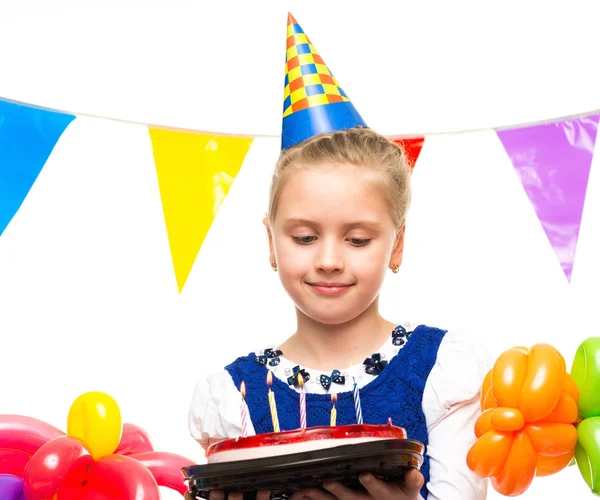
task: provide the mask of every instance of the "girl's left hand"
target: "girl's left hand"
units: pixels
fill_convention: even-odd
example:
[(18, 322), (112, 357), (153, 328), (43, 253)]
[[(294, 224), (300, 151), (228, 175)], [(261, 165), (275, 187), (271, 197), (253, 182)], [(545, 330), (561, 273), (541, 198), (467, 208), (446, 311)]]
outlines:
[(418, 500), (420, 490), (424, 483), (424, 477), (419, 471), (411, 470), (406, 474), (404, 484), (387, 483), (374, 477), (371, 473), (363, 475), (359, 478), (367, 493), (358, 492), (347, 488), (339, 483), (327, 483), (323, 486), (329, 493), (314, 489), (306, 490), (294, 493), (289, 500), (301, 500), (305, 499), (316, 500)]

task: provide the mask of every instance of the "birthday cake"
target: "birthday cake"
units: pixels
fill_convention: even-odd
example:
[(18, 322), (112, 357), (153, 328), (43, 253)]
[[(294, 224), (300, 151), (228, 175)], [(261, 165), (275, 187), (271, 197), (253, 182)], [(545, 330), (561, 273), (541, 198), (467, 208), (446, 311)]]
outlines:
[(391, 425), (355, 425), (327, 427), (315, 427), (297, 430), (263, 434), (220, 441), (211, 445), (207, 450), (206, 455), (208, 464), (240, 461), (293, 454), (381, 440), (408, 439), (404, 429)]

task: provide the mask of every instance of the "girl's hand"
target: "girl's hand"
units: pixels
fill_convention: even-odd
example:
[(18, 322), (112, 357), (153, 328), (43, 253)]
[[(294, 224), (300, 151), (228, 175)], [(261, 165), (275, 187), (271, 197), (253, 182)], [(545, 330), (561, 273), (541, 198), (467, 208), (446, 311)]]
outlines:
[(424, 477), (419, 471), (411, 470), (406, 474), (404, 483), (401, 485), (393, 483), (387, 483), (374, 477), (371, 473), (363, 475), (359, 478), (367, 493), (358, 492), (347, 488), (339, 483), (325, 483), (324, 487), (329, 493), (313, 489), (297, 492), (293, 494), (290, 500), (301, 500), (305, 499), (316, 500), (417, 500), (419, 497), (419, 492), (424, 483)]

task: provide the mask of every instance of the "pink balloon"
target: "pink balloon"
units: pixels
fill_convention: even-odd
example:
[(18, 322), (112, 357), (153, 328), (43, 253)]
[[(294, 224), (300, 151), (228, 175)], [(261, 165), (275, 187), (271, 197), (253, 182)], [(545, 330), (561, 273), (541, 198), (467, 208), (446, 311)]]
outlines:
[(51, 440), (66, 434), (51, 425), (39, 420), (30, 417), (15, 415), (0, 415), (0, 449), (10, 449), (33, 455), (42, 445)]
[(160, 495), (157, 483), (148, 469), (142, 464), (136, 460), (127, 456), (119, 455), (109, 455), (100, 458), (94, 462), (87, 477), (87, 481), (78, 484), (72, 483), (64, 485), (58, 492), (57, 500), (71, 500), (75, 499), (88, 500), (160, 500)]
[(22, 478), (24, 469), (30, 459), (30, 455), (20, 451), (8, 449), (0, 449), (0, 474), (7, 474), (16, 476)]
[(159, 452), (153, 451), (131, 455), (131, 457), (139, 461), (150, 470), (159, 486), (165, 486), (175, 490), (183, 494), (189, 489), (184, 482), (184, 478), (181, 468), (194, 465), (194, 462), (181, 456), (165, 452)]
[(23, 478), (23, 489), (27, 500), (46, 500), (53, 497), (60, 489), (67, 480), (77, 483), (83, 483), (93, 462), (93, 458), (80, 442), (67, 436), (62, 436), (48, 442), (42, 446), (38, 450), (31, 458), (25, 468)]
[(150, 437), (143, 429), (133, 424), (125, 423), (123, 425), (121, 441), (113, 454), (125, 455), (129, 455), (137, 453), (149, 452), (154, 450)]

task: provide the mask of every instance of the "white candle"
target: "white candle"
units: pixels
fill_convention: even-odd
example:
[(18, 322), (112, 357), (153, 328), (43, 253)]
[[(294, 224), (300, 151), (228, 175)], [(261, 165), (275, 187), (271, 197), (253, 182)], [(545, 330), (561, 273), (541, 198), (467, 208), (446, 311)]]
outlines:
[(246, 390), (245, 388), (245, 384), (242, 380), (240, 388), (240, 392), (242, 396), (241, 407), (242, 434), (242, 437), (247, 437), (248, 433), (248, 420), (249, 418), (247, 405), (245, 401)]
[(301, 388), (301, 391), (299, 396), (300, 400), (300, 428), (305, 430), (307, 426), (306, 403), (306, 395), (304, 385), (304, 381), (300, 372), (298, 375), (298, 382)]

